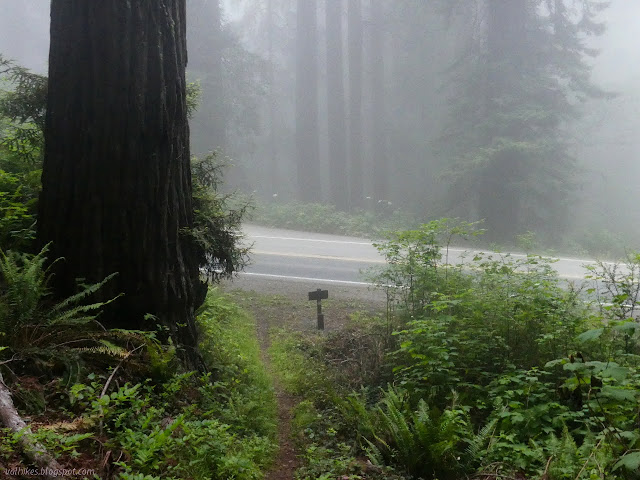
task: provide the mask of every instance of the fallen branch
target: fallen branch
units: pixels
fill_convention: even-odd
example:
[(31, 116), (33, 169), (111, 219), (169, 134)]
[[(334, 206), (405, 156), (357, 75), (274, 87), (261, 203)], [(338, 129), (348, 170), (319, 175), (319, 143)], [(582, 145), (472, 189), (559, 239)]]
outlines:
[(12, 432), (18, 434), (18, 441), (26, 457), (36, 466), (40, 468), (41, 472), (39, 477), (49, 480), (66, 478), (60, 475), (63, 469), (41, 444), (34, 442), (31, 438), (32, 434), (31, 430), (20, 416), (15, 407), (12, 400), (10, 391), (4, 382), (0, 372), (0, 421)]
[(110, 375), (105, 384), (102, 390), (99, 398), (102, 398), (106, 394), (107, 390), (117, 371), (130, 356), (145, 345), (143, 344), (126, 353), (125, 356), (113, 370)]
[[(125, 356), (113, 370), (110, 375), (105, 384), (98, 398), (105, 396), (109, 386), (115, 375), (118, 370), (130, 356), (145, 345), (143, 344), (126, 353)], [(101, 436), (103, 432), (103, 422), (102, 418), (103, 414), (103, 410), (102, 405), (99, 405), (99, 412), (100, 418), (99, 431)]]

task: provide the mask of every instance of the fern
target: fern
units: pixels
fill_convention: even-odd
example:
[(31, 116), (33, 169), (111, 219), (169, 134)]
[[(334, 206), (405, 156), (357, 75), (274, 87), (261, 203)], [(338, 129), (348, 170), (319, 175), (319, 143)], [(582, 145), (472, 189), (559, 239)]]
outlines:
[(118, 358), (127, 358), (130, 354), (128, 350), (120, 346), (114, 344), (106, 340), (101, 339), (97, 341), (101, 344), (100, 345), (91, 347), (81, 347), (73, 349), (81, 353), (100, 354)]
[(144, 331), (140, 330), (130, 330), (115, 328), (102, 332), (93, 334), (93, 338), (106, 337), (114, 339), (116, 338), (128, 341), (134, 341), (137, 343), (142, 343), (157, 342), (155, 332)]
[(366, 391), (364, 388), (360, 394), (353, 393), (344, 398), (337, 397), (335, 401), (345, 418), (352, 423), (352, 425), (365, 442), (367, 437), (373, 437), (375, 429), (373, 421), (373, 417), (367, 407), (366, 396)]
[[(369, 459), (373, 465), (381, 466), (385, 466), (384, 456), (382, 452), (375, 443), (364, 437), (364, 441), (369, 445), (365, 450), (365, 451)], [(388, 448), (388, 445), (384, 444), (384, 448)]]
[(456, 478), (465, 471), (465, 466), (459, 460), (462, 446), (471, 435), (468, 418), (465, 412), (453, 406), (441, 413), (434, 409), (430, 409), (425, 400), (420, 400), (415, 411), (411, 409), (405, 394), (391, 387), (385, 391), (380, 404), (374, 411), (377, 419), (374, 436), (365, 439), (367, 453), (372, 463), (394, 465), (403, 469), (413, 476), (423, 478), (437, 478), (441, 479)]
[(478, 433), (472, 437), (466, 450), (465, 453), (466, 464), (471, 468), (481, 462), (487, 451), (491, 448), (492, 444), (491, 440), (494, 436), (498, 420), (497, 418), (494, 418), (485, 425)]
[(47, 280), (47, 273), (44, 266), (47, 247), (44, 247), (40, 253), (34, 256), (10, 251), (6, 253), (0, 250), (0, 270), (2, 286), (2, 293), (1, 300), (3, 307), (0, 313), (0, 331), (10, 334), (22, 325), (36, 321), (42, 298), (48, 295)]
[[(77, 304), (96, 292), (117, 275), (117, 273), (113, 273), (100, 282), (93, 284), (84, 285), (81, 291), (73, 295), (68, 297), (55, 305), (52, 309), (52, 312), (68, 317), (73, 312), (73, 314), (80, 313), (84, 313), (97, 310), (119, 298), (122, 294), (119, 295), (103, 303), (95, 303), (88, 305), (79, 305)], [(55, 322), (56, 316), (50, 320)]]
[(75, 377), (80, 370), (80, 355), (105, 355), (122, 360), (130, 350), (113, 342), (121, 339), (127, 342), (140, 338), (143, 345), (153, 342), (150, 335), (144, 336), (135, 332), (114, 331), (96, 332), (98, 324), (94, 321), (103, 308), (118, 297), (102, 302), (88, 302), (86, 301), (116, 275), (114, 273), (96, 284), (82, 285), (80, 291), (52, 305), (48, 284), (51, 276), (46, 266), (47, 246), (36, 255), (0, 251), (0, 337), (3, 349), (30, 360), (46, 369), (62, 364), (71, 377)]
[[(586, 480), (593, 478), (593, 474), (597, 474), (599, 479), (604, 476), (604, 467), (612, 464), (615, 457), (611, 445), (603, 441), (605, 437), (601, 437), (596, 444), (596, 438), (590, 433), (584, 439), (582, 445), (578, 446), (575, 438), (564, 425), (561, 437), (552, 434), (547, 441), (539, 444), (534, 443), (535, 450), (538, 455), (540, 464), (544, 465), (548, 461), (547, 468), (549, 477), (555, 480)], [(620, 471), (614, 478), (637, 478), (632, 475), (627, 477)]]

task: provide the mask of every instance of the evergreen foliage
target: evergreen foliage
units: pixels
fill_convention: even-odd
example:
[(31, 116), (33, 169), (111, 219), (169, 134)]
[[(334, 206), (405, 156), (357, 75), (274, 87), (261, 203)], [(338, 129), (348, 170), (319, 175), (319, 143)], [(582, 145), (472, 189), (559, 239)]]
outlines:
[(240, 230), (242, 220), (252, 206), (250, 201), (238, 200), (236, 195), (222, 193), (222, 171), (226, 165), (220, 163), (216, 153), (212, 152), (202, 158), (192, 158), (192, 164), (194, 224), (191, 234), (196, 241), (200, 248), (200, 255), (199, 262), (201, 270), (207, 278), (215, 282), (221, 279), (230, 277), (233, 273), (241, 271), (248, 261), (249, 247), (241, 244), (242, 236)]
[[(567, 124), (581, 114), (580, 103), (589, 98), (602, 98), (606, 94), (591, 83), (589, 58), (598, 53), (587, 46), (587, 37), (602, 34), (605, 27), (594, 18), (607, 4), (596, 0), (585, 1), (561, 0), (551, 2), (538, 0), (491, 0), (476, 10), (478, 29), (461, 61), (453, 71), (457, 87), (450, 129), (442, 140), (454, 163), (449, 172), (455, 183), (449, 200), (463, 206), (467, 216), (484, 218), (492, 239), (508, 239), (528, 230), (537, 231), (558, 241), (568, 222), (569, 195), (573, 188), (573, 179), (578, 167), (569, 152), (566, 132)], [(475, 15), (471, 8), (461, 14), (471, 16)]]
[(46, 77), (32, 73), (8, 60), (0, 56), (0, 77), (4, 88), (0, 90), (0, 244), (4, 250), (15, 249), (35, 253), (33, 246), (37, 208), (37, 203), (41, 188), (40, 182), (43, 138), (44, 104), (46, 100)]

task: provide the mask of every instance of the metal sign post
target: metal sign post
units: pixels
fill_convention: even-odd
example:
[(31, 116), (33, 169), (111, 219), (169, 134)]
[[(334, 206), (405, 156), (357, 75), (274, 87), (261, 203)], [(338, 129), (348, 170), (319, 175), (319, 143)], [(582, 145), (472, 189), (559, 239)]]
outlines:
[(308, 296), (309, 300), (317, 300), (317, 328), (320, 330), (324, 330), (324, 317), (322, 313), (321, 302), (322, 299), (328, 299), (328, 290), (317, 289), (317, 291), (309, 292)]

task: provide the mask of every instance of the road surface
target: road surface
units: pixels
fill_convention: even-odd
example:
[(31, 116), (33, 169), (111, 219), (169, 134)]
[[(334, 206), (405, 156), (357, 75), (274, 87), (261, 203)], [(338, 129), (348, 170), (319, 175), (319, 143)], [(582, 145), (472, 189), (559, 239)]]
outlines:
[[(363, 273), (371, 267), (385, 265), (384, 259), (368, 239), (269, 228), (252, 225), (244, 225), (246, 242), (253, 245), (251, 257), (252, 261), (243, 275), (275, 280), (298, 281), (308, 283), (365, 286), (371, 285)], [(568, 280), (582, 280), (588, 272), (583, 266), (596, 263), (592, 260), (561, 257), (552, 265), (561, 278)], [(470, 250), (449, 248), (449, 263), (457, 264), (462, 261), (464, 253)], [(525, 258), (520, 254), (510, 254), (512, 258)]]

